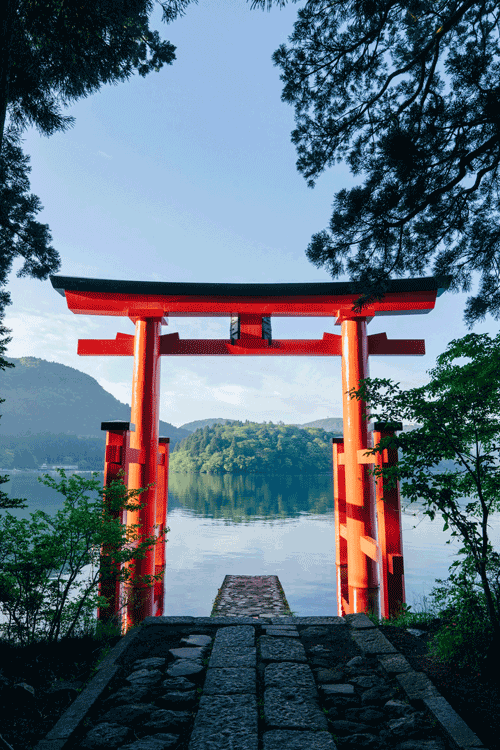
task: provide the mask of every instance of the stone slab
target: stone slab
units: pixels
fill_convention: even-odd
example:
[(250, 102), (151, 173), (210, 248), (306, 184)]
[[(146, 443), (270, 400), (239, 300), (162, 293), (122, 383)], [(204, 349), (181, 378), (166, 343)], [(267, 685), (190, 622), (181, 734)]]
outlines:
[(387, 655), (379, 656), (378, 660), (386, 674), (391, 676), (412, 671), (411, 666), (405, 657), (400, 654), (393, 655)]
[(155, 732), (161, 732), (178, 733), (184, 729), (192, 719), (192, 712), (184, 711), (178, 711), (166, 709), (157, 709), (150, 714), (149, 720), (143, 724), (143, 729)]
[(249, 668), (213, 668), (209, 667), (207, 672), (203, 689), (203, 695), (220, 695), (231, 696), (239, 694), (256, 694), (256, 670)]
[(162, 679), (163, 675), (159, 669), (149, 668), (151, 669), (141, 669), (135, 670), (127, 675), (126, 680), (129, 684), (134, 685), (154, 686)]
[(398, 654), (397, 650), (378, 629), (375, 630), (363, 629), (364, 630), (352, 631), (352, 638), (362, 651), (366, 654)]
[(248, 647), (253, 647), (255, 644), (255, 627), (247, 625), (239, 625), (235, 626), (222, 627), (217, 630), (214, 646), (214, 649), (223, 647), (232, 649)]
[(298, 638), (299, 634), (295, 627), (290, 628), (287, 626), (282, 627), (277, 626), (266, 628), (266, 635), (270, 636), (293, 637)]
[(347, 684), (328, 684), (321, 686), (322, 693), (326, 696), (355, 696), (355, 689), (353, 685), (345, 683)]
[(422, 701), (428, 698), (432, 698), (441, 697), (438, 691), (428, 677), (422, 672), (412, 672), (396, 675), (396, 680), (406, 694), (410, 701)]
[(198, 677), (202, 676), (204, 672), (204, 666), (195, 660), (189, 659), (179, 659), (170, 666), (166, 673), (168, 677), (185, 677), (194, 680)]
[(261, 658), (265, 660), (276, 661), (307, 662), (306, 654), (302, 643), (289, 639), (281, 637), (280, 638), (267, 635), (262, 636), (258, 639), (260, 650)]
[(238, 649), (226, 648), (220, 643), (215, 645), (210, 656), (209, 667), (214, 668), (232, 667), (236, 668), (243, 667), (250, 667), (255, 669), (257, 662), (256, 647), (242, 647)]
[(159, 657), (151, 657), (137, 660), (133, 665), (133, 671), (143, 670), (144, 669), (151, 670), (160, 669), (164, 667), (166, 663), (166, 659)]
[(350, 614), (345, 616), (345, 618), (350, 627), (359, 630), (373, 629), (377, 626), (370, 620), (366, 614), (362, 613), (357, 613), (355, 614)]
[(206, 652), (206, 648), (202, 647), (187, 647), (183, 648), (179, 648), (169, 649), (169, 653), (176, 659), (202, 659), (205, 652)]
[(272, 728), (283, 729), (299, 729), (316, 731), (327, 730), (328, 724), (325, 716), (314, 699), (308, 698), (304, 691), (299, 688), (291, 688), (284, 690), (272, 687), (266, 689), (264, 695), (264, 714), (267, 725)]
[(188, 750), (237, 750), (258, 750), (258, 718), (256, 697), (252, 695), (205, 695), (201, 697), (198, 711), (189, 743)]
[(309, 692), (310, 695), (317, 695), (316, 684), (311, 670), (308, 665), (285, 663), (277, 663), (273, 664), (269, 664), (265, 669), (264, 675), (265, 687), (268, 688), (272, 687), (281, 688), (296, 687)]
[(212, 637), (204, 635), (198, 635), (194, 634), (185, 638), (181, 638), (181, 642), (189, 645), (200, 646), (207, 646), (213, 641)]
[(425, 698), (423, 701), (425, 705), (438, 722), (444, 734), (457, 748), (470, 750), (483, 746), (482, 742), (459, 715), (453, 709), (443, 696), (438, 696), (430, 698)]
[(331, 735), (327, 732), (322, 731), (318, 732), (285, 730), (274, 730), (263, 733), (263, 750), (338, 750)]

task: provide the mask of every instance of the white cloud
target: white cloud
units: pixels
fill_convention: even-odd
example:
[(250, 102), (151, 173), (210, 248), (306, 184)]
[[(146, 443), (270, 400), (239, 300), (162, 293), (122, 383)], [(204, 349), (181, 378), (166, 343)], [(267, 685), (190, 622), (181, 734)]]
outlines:
[(246, 389), (238, 385), (228, 385), (230, 384), (211, 389), (212, 394), (215, 400), (225, 403), (236, 404), (240, 404), (248, 400), (244, 398), (248, 393), (249, 389)]

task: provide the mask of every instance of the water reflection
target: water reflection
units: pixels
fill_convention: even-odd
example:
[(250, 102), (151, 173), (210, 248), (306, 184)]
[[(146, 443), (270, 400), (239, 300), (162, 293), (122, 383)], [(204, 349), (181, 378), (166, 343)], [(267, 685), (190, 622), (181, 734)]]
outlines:
[(169, 509), (180, 507), (204, 518), (223, 519), (236, 524), (258, 519), (283, 519), (296, 518), (305, 513), (323, 514), (333, 509), (332, 479), (330, 475), (286, 476), (279, 477), (264, 475), (196, 475), (172, 474), (169, 479)]
[[(336, 606), (333, 484), (331, 475), (286, 476), (246, 475), (225, 475), (219, 476), (171, 474), (169, 484), (166, 589), (166, 615), (209, 615), (215, 597), (225, 575), (279, 575), (292, 610), (298, 615), (336, 614)], [(443, 528), (439, 515), (433, 522), (422, 514), (422, 505), (412, 504), (403, 514), (403, 535), (407, 600), (413, 606), (429, 593), (437, 578), (445, 578), (459, 546)], [(30, 512), (40, 509), (52, 515), (63, 506), (62, 496), (37, 481), (37, 473), (18, 472), (11, 475), (11, 481), (1, 487), (11, 497), (26, 497), (29, 501), (29, 509), (9, 511), (18, 517), (28, 518)], [(500, 518), (492, 521), (493, 543), (500, 547)], [(89, 478), (90, 473), (78, 472)]]

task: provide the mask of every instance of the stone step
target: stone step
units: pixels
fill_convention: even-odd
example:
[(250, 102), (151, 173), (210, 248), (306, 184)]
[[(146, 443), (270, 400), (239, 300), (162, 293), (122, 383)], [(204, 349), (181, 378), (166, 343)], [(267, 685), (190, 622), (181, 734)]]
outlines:
[(345, 617), (247, 618), (150, 617), (123, 638), (101, 664), (97, 675), (35, 750), (256, 750), (346, 750), (351, 747), (381, 750), (487, 750), (423, 673), (416, 672), (363, 613)]
[(226, 575), (216, 597), (212, 610), (211, 617), (251, 617), (255, 619), (262, 617), (277, 617), (290, 615), (289, 606), (278, 576), (274, 575), (262, 576), (248, 576)]

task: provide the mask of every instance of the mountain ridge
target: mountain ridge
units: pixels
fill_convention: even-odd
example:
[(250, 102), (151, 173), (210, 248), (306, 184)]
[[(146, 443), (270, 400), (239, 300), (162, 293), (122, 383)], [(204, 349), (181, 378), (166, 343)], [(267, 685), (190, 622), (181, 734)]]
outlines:
[[(316, 420), (305, 423), (282, 423), (287, 425), (301, 428), (312, 427), (317, 427), (323, 429), (328, 432), (342, 434), (343, 427), (342, 426), (343, 422), (342, 417), (328, 417), (328, 418)], [(188, 430), (191, 434), (198, 429), (203, 429), (205, 426), (212, 427), (216, 424), (231, 424), (242, 420), (219, 418), (209, 418), (207, 419), (197, 420), (181, 425), (179, 429)], [(281, 420), (280, 422), (276, 423), (271, 422), (271, 424), (282, 424)], [(264, 424), (264, 422), (255, 422), (259, 424)], [(253, 422), (253, 420), (243, 420), (246, 421)]]
[[(113, 420), (130, 421), (130, 406), (120, 401), (102, 387), (95, 378), (69, 366), (35, 357), (12, 358), (6, 359), (16, 366), (7, 369), (0, 374), (0, 396), (6, 400), (0, 406), (0, 435), (22, 436), (47, 433), (74, 435), (105, 440), (105, 432), (100, 429), (101, 422)], [(191, 434), (160, 419), (160, 434), (170, 437), (172, 445)]]
[[(95, 378), (69, 366), (34, 357), (8, 358), (16, 367), (7, 369), (0, 374), (0, 397), (6, 400), (0, 404), (0, 465), (4, 468), (36, 468), (43, 463), (77, 463), (81, 469), (102, 468), (106, 433), (100, 429), (101, 422), (112, 420), (130, 421), (130, 406), (120, 401), (102, 387)], [(219, 417), (192, 421), (177, 427), (160, 419), (160, 435), (170, 437), (171, 451), (179, 443), (203, 428), (240, 422), (235, 420)], [(340, 436), (343, 431), (341, 417), (330, 417), (301, 424), (287, 425), (301, 429), (315, 428)], [(284, 424), (264, 423), (274, 427)]]

